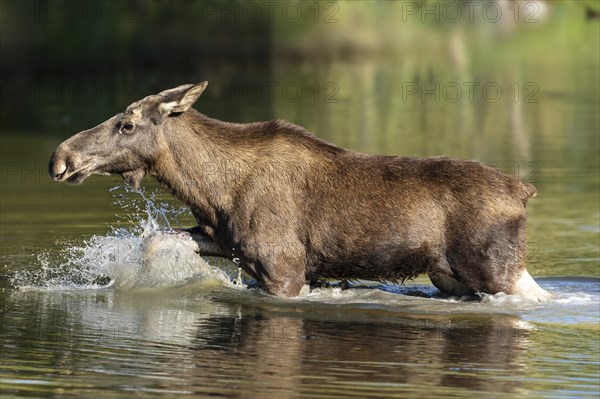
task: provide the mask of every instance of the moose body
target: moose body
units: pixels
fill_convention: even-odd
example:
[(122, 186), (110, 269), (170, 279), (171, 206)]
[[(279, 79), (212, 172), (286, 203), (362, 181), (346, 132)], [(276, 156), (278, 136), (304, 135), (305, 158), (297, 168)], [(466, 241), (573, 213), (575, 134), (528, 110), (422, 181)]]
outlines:
[(128, 183), (138, 187), (144, 175), (152, 175), (178, 199), (190, 207), (201, 232), (216, 244), (223, 256), (239, 260), (241, 267), (258, 281), (268, 293), (279, 296), (296, 296), (306, 281), (320, 278), (361, 279), (401, 281), (426, 273), (441, 291), (452, 294), (493, 293), (520, 294), (541, 300), (548, 294), (537, 285), (525, 269), (526, 245), (526, 200), (535, 194), (534, 187), (477, 162), (442, 157), (420, 158), (361, 154), (327, 143), (300, 127), (281, 120), (244, 124), (229, 123), (210, 118), (191, 108), (207, 85), (203, 82), (197, 85), (185, 85), (150, 96), (130, 105), (126, 110), (94, 128), (79, 133), (59, 145), (51, 159), (48, 171), (55, 180), (79, 183), (92, 173), (120, 173)]

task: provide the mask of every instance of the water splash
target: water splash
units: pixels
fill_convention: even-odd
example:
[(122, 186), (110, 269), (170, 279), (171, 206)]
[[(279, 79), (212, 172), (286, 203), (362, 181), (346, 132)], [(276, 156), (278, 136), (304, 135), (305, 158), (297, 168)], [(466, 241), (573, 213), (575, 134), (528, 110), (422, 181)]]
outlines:
[(134, 226), (133, 231), (144, 237), (150, 236), (165, 230), (172, 231), (174, 225), (180, 228), (182, 227), (180, 220), (181, 216), (188, 215), (189, 211), (186, 207), (180, 206), (175, 206), (171, 203), (159, 200), (159, 191), (153, 191), (148, 192), (143, 188), (137, 189), (126, 185), (113, 187), (110, 191), (115, 193), (113, 196), (115, 205), (125, 212), (115, 214), (118, 218), (131, 225)]
[(77, 244), (56, 243), (63, 247), (59, 251), (45, 252), (38, 255), (36, 268), (16, 273), (11, 280), (12, 285), (20, 289), (51, 290), (107, 288), (113, 286), (121, 289), (169, 287), (201, 282), (210, 285), (232, 285), (226, 272), (210, 265), (195, 252), (196, 244), (190, 237), (178, 233), (172, 226), (181, 226), (179, 218), (189, 212), (186, 208), (178, 207), (166, 202), (159, 201), (157, 192), (146, 193), (143, 189), (137, 190), (127, 186), (117, 186), (112, 189), (115, 205), (119, 206), (122, 212), (117, 214), (118, 218), (124, 219), (130, 227), (112, 227), (108, 235), (94, 237)]

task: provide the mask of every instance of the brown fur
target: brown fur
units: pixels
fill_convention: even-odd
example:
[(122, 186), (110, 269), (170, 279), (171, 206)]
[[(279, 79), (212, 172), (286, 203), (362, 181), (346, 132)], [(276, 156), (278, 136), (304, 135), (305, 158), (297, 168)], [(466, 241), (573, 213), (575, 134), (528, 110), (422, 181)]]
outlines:
[[(191, 208), (201, 230), (221, 248), (226, 257), (239, 259), (244, 270), (256, 278), (268, 293), (283, 296), (297, 295), (307, 279), (325, 278), (403, 280), (426, 272), (441, 290), (454, 291), (440, 282), (440, 276), (453, 277), (469, 292), (515, 293), (515, 284), (525, 267), (525, 204), (536, 188), (480, 163), (443, 157), (423, 158), (385, 156), (356, 153), (323, 141), (301, 127), (279, 120), (261, 123), (239, 124), (218, 121), (189, 108), (200, 94), (193, 90), (201, 85), (185, 85), (133, 103), (127, 110), (95, 128), (78, 134), (59, 146), (50, 162), (50, 174), (56, 179), (78, 183), (91, 173), (119, 173), (136, 186), (146, 173), (156, 177), (177, 198)], [(127, 120), (135, 124), (134, 134), (122, 134), (117, 132)], [(76, 170), (91, 159), (96, 163), (82, 174)]]

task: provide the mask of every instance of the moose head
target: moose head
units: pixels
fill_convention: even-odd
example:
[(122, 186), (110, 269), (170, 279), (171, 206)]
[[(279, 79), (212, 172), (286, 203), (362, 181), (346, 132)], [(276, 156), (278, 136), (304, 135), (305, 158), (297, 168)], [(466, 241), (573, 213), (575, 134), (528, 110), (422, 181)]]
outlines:
[(65, 181), (77, 185), (93, 174), (120, 174), (126, 182), (137, 188), (161, 150), (166, 146), (165, 134), (169, 134), (177, 124), (178, 117), (192, 107), (209, 83), (205, 81), (200, 83), (182, 85), (144, 98), (129, 105), (125, 110), (95, 127), (78, 133), (61, 143), (54, 152), (49, 163), (49, 175), (56, 181)]

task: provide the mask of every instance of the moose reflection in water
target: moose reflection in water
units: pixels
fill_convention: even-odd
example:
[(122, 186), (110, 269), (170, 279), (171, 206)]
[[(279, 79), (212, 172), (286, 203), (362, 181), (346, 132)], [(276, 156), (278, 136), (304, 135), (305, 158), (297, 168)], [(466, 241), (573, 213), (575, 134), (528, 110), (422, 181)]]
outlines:
[[(51, 351), (53, 339), (67, 340), (70, 344), (61, 350), (61, 356), (45, 358), (55, 368), (67, 363), (72, 371), (102, 368), (103, 373), (118, 375), (125, 367), (128, 374), (143, 375), (161, 374), (161, 389), (178, 390), (207, 393), (214, 389), (234, 397), (262, 396), (277, 392), (291, 397), (304, 392), (319, 381), (334, 388), (344, 381), (352, 381), (359, 389), (368, 389), (377, 383), (403, 386), (408, 390), (421, 383), (431, 386), (467, 388), (484, 392), (518, 392), (520, 383), (499, 377), (522, 372), (530, 340), (536, 331), (514, 316), (497, 314), (444, 315), (443, 304), (439, 314), (424, 315), (383, 311), (374, 307), (370, 310), (343, 305), (344, 311), (333, 317), (328, 306), (277, 306), (267, 303), (255, 303), (264, 299), (245, 295), (238, 300), (254, 302), (249, 308), (242, 304), (217, 302), (210, 298), (189, 300), (190, 288), (176, 295), (138, 292), (81, 292), (73, 293), (13, 292), (5, 309), (19, 308), (25, 303), (38, 309), (47, 309), (44, 319), (24, 319), (21, 325), (7, 324), (5, 330), (19, 329), (25, 334), (23, 338), (33, 349)], [(99, 360), (97, 353), (120, 353)], [(133, 345), (141, 350), (131, 354), (128, 349)], [(223, 385), (223, 381), (238, 381), (228, 386)], [(243, 381), (261, 381), (247, 386)], [(465, 367), (478, 371), (470, 373)]]

